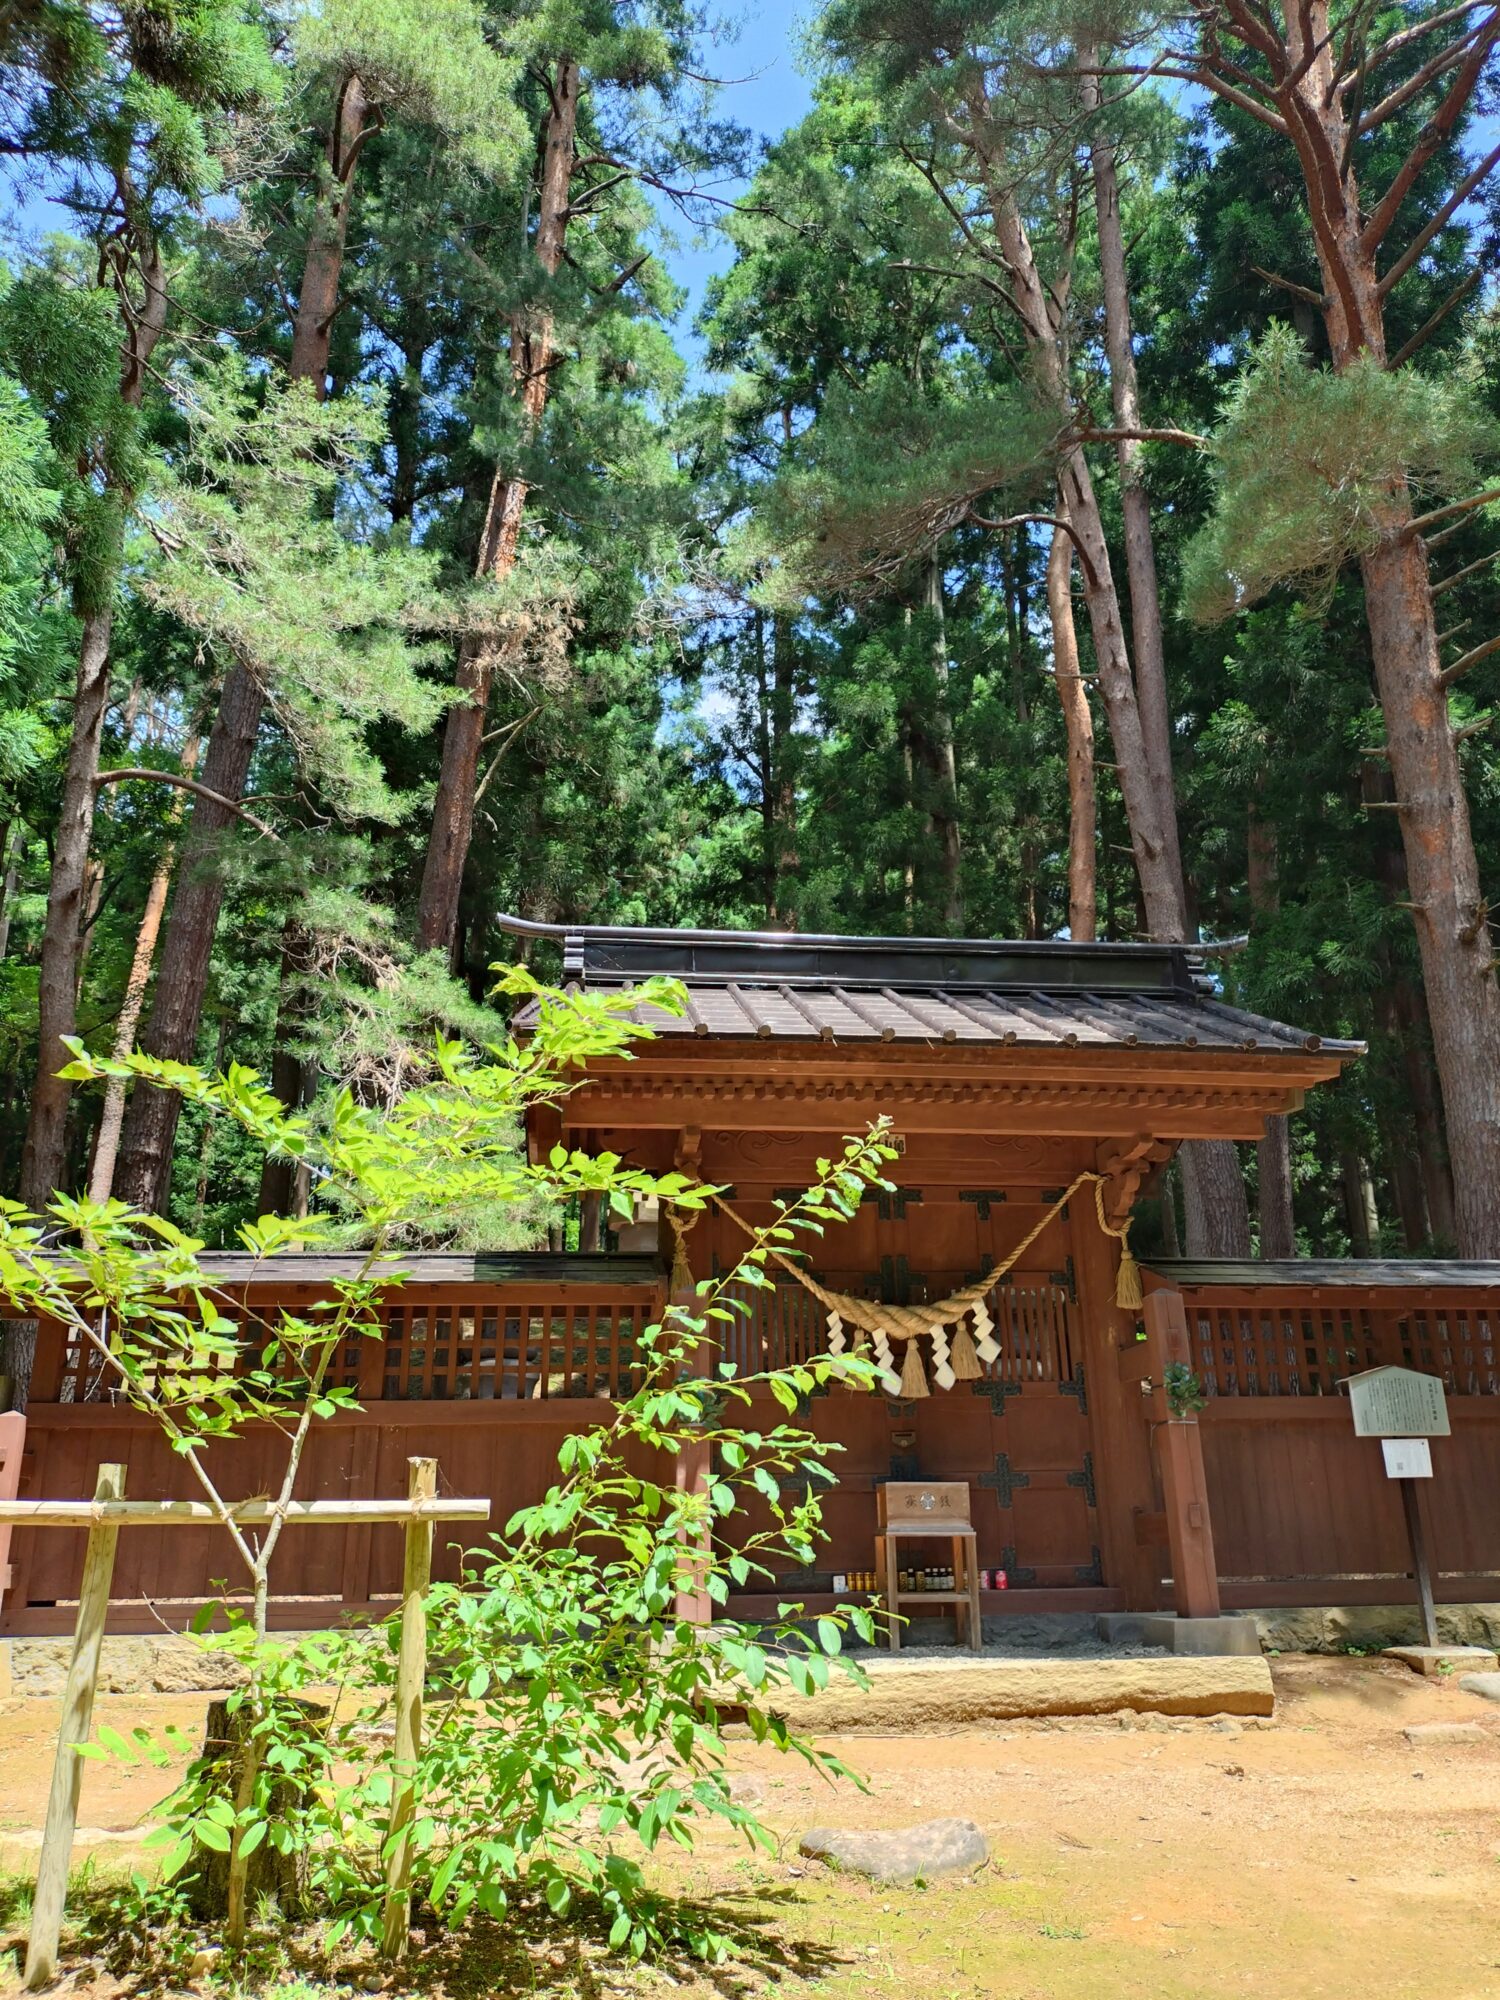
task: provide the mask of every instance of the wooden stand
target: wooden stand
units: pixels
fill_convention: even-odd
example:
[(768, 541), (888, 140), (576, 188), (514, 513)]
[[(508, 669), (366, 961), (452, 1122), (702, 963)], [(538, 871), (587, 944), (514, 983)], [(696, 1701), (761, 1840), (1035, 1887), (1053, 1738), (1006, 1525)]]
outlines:
[[(901, 1612), (904, 1605), (955, 1605), (961, 1607), (961, 1624), (971, 1652), (980, 1653), (983, 1647), (976, 1531), (972, 1527), (955, 1529), (949, 1526), (924, 1527), (902, 1524), (876, 1536), (877, 1569), (885, 1583), (882, 1591), (892, 1652), (901, 1650)], [(946, 1543), (958, 1588), (952, 1591), (900, 1591), (899, 1586), (899, 1545), (903, 1542)]]

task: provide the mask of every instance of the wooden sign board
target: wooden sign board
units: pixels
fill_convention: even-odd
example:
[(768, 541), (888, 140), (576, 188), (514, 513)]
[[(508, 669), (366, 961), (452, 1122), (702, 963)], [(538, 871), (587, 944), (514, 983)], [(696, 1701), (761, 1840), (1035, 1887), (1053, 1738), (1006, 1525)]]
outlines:
[(889, 1481), (877, 1487), (878, 1520), (880, 1528), (908, 1527), (936, 1532), (962, 1532), (971, 1526), (970, 1491), (966, 1482), (929, 1482)]
[(1436, 1376), (1394, 1366), (1383, 1366), (1349, 1377), (1345, 1383), (1353, 1410), (1355, 1434), (1362, 1437), (1426, 1437), (1451, 1435), (1444, 1383)]

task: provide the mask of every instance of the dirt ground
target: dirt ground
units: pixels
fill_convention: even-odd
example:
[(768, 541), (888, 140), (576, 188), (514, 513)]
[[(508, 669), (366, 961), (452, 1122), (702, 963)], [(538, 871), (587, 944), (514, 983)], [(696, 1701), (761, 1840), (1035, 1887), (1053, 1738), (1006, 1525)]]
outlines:
[[(600, 1958), (544, 1946), (487, 1990), (569, 2000), (670, 1990), (702, 2000), (751, 1987), (844, 2000), (1181, 2000), (1242, 1993), (1297, 2000), (1378, 1992), (1386, 1999), (1500, 2000), (1500, 1709), (1380, 1659), (1283, 1658), (1272, 1662), (1278, 1697), (1276, 1720), (1257, 1726), (1143, 1718), (1009, 1725), (944, 1737), (848, 1737), (835, 1746), (869, 1779), (869, 1794), (833, 1790), (772, 1753), (737, 1744), (735, 1767), (763, 1780), (762, 1818), (784, 1839), (779, 1858), (752, 1856), (717, 1832), (689, 1859), (662, 1864), (666, 1878), (762, 1926), (777, 1966), (747, 1979), (629, 1974)], [(974, 1818), (990, 1839), (993, 1864), (970, 1884), (881, 1890), (798, 1858), (797, 1837), (808, 1824), (889, 1827), (952, 1814)], [(50, 1702), (0, 1703), (0, 1870), (12, 1876), (33, 1869), (57, 1712)], [(100, 1832), (133, 1829), (162, 1789), (161, 1774), (88, 1765), (80, 1825)], [(201, 1726), (205, 1697), (103, 1698), (100, 1721)], [(1429, 1721), (1479, 1722), (1483, 1744), (1409, 1744), (1402, 1730)], [(84, 1836), (107, 1869), (124, 1865), (130, 1842)], [(281, 2000), (306, 2000), (308, 1987), (296, 1985)]]

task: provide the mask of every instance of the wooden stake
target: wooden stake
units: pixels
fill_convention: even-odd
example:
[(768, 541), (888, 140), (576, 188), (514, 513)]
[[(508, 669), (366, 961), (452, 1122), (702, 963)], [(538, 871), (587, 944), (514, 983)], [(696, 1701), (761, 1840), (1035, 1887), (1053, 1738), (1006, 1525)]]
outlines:
[[(411, 1827), (416, 1807), (416, 1763), (420, 1749), (427, 1638), (425, 1597), (431, 1580), (433, 1529), (431, 1518), (411, 1518), (406, 1528), (400, 1640), (397, 1673), (392, 1807), (387, 1845), (386, 1888), (381, 1954), (391, 1961), (404, 1957), (408, 1942), (412, 1845)], [(413, 1506), (436, 1497), (437, 1460), (413, 1457), (409, 1463), (409, 1497)]]
[(1418, 1495), (1418, 1480), (1402, 1477), (1397, 1482), (1400, 1488), (1406, 1526), (1411, 1550), (1425, 1645), (1431, 1649), (1439, 1646), (1432, 1582)]
[[(84, 1762), (76, 1747), (89, 1736), (119, 1528), (114, 1523), (98, 1522), (89, 1529), (73, 1648), (65, 1689), (51, 1788), (47, 1808), (24, 1976), (25, 1989), (33, 1992), (54, 1980)], [(118, 1500), (124, 1492), (125, 1467), (111, 1463), (98, 1468), (95, 1502)]]

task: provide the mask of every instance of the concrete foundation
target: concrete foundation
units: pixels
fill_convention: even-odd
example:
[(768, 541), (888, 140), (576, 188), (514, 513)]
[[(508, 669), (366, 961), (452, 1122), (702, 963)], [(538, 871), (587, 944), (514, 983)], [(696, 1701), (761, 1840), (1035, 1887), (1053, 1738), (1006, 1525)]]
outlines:
[(1188, 1618), (1170, 1614), (1109, 1614), (1097, 1617), (1099, 1636), (1111, 1645), (1155, 1647), (1182, 1656), (1260, 1656), (1263, 1648), (1256, 1620), (1248, 1615)]

